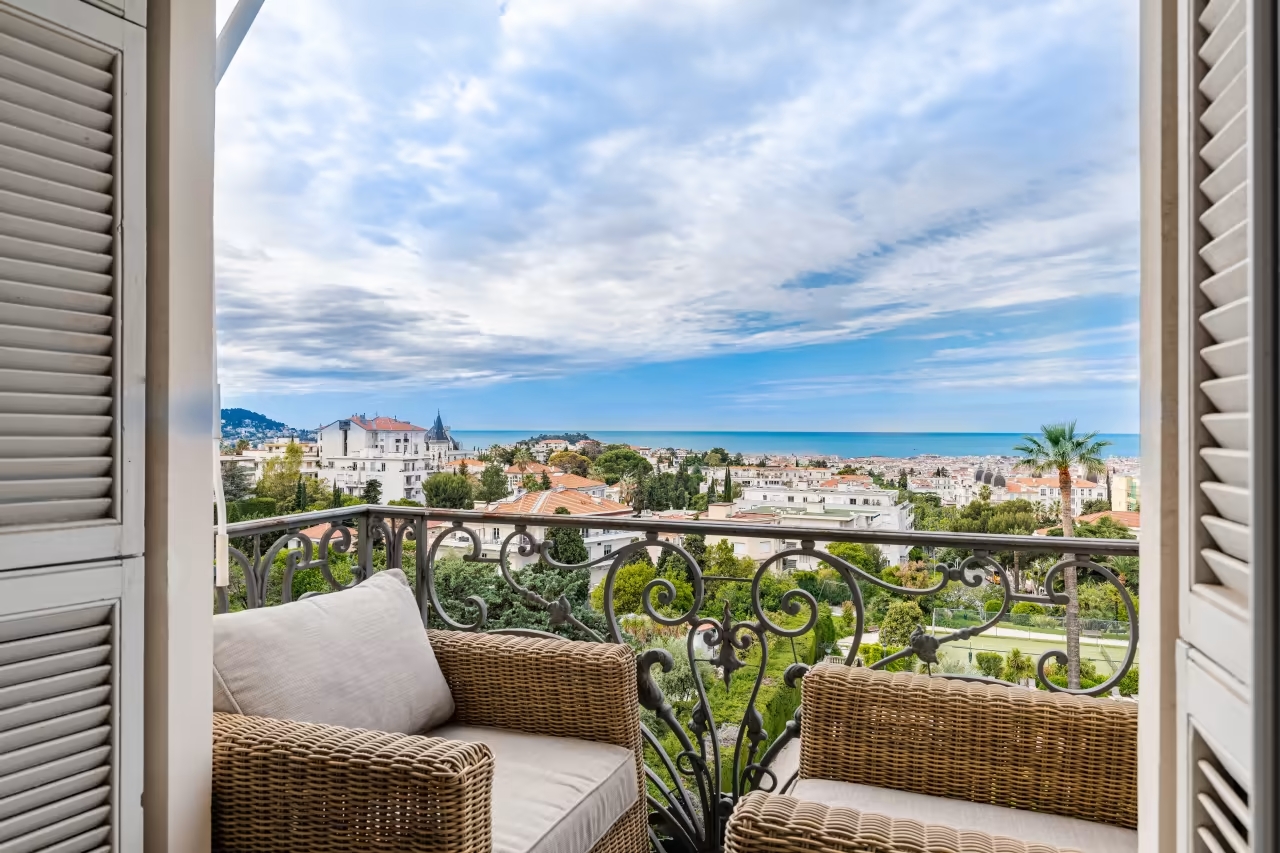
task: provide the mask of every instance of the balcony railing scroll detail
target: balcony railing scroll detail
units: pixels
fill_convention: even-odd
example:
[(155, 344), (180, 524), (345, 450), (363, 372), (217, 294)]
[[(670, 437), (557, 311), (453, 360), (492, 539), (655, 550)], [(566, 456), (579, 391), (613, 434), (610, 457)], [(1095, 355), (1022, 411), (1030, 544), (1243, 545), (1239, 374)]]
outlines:
[[(679, 748), (671, 755), (655, 732), (644, 731), (651, 766), (648, 770), (651, 840), (658, 851), (720, 851), (725, 825), (736, 801), (751, 789), (787, 791), (796, 778), (780, 779), (773, 764), (800, 732), (800, 710), (770, 743), (758, 704), (770, 652), (769, 636), (795, 639), (814, 629), (820, 615), (817, 599), (803, 588), (783, 592), (777, 609), (800, 624), (777, 624), (763, 605), (762, 579), (802, 558), (823, 562), (839, 573), (849, 588), (854, 630), (845, 665), (858, 665), (866, 611), (860, 584), (869, 584), (910, 599), (936, 595), (957, 584), (972, 588), (993, 583), (999, 585), (1000, 605), (983, 623), (939, 635), (918, 627), (905, 647), (870, 664), (877, 669), (914, 657), (931, 672), (947, 644), (970, 640), (996, 628), (1020, 601), (1051, 607), (1068, 604), (1067, 594), (1056, 587), (1070, 573), (1091, 573), (1115, 589), (1128, 617), (1129, 641), (1123, 658), (1104, 682), (1072, 691), (1049, 680), (1048, 665), (1067, 665), (1067, 652), (1051, 648), (1035, 661), (1035, 679), (1045, 690), (1092, 695), (1109, 694), (1131, 669), (1137, 650), (1138, 624), (1135, 602), (1122, 581), (1108, 566), (1085, 557), (1137, 556), (1137, 541), (924, 532), (841, 531), (782, 526), (766, 528), (729, 521), (675, 521), (652, 518), (609, 518), (610, 529), (635, 532), (636, 539), (609, 554), (570, 565), (556, 561), (551, 538), (538, 539), (535, 530), (584, 527), (584, 518), (565, 515), (488, 514), (476, 511), (359, 506), (233, 524), (231, 556), (243, 575), (245, 606), (265, 606), (273, 568), (282, 553), (281, 602), (291, 601), (293, 577), (302, 570), (317, 569), (334, 592), (366, 580), (375, 570), (374, 550), (385, 551), (387, 568), (404, 567), (407, 542), (430, 544), (413, 548), (415, 592), (425, 624), (457, 630), (544, 635), (537, 629), (489, 629), (486, 601), (473, 595), (451, 614), (437, 592), (436, 568), (446, 539), (471, 543), (463, 560), (492, 565), (505, 583), (527, 606), (547, 612), (551, 626), (571, 626), (578, 637), (623, 644), (629, 640), (614, 610), (615, 585), (619, 572), (641, 548), (676, 554), (687, 566), (693, 602), (680, 613), (671, 613), (678, 594), (673, 582), (660, 575), (649, 581), (639, 596), (644, 615), (656, 625), (685, 630), (685, 645), (694, 685), (693, 708), (683, 721), (655, 679), (654, 667), (670, 673), (676, 661), (666, 648), (646, 648), (636, 653), (640, 706), (654, 714), (675, 738)], [(603, 633), (579, 620), (565, 596), (550, 600), (523, 584), (511, 561), (514, 554), (565, 569), (603, 569)], [(929, 564), (935, 584), (923, 589), (896, 585), (817, 545), (821, 541), (907, 546), (961, 556)], [(711, 577), (679, 542), (687, 534), (775, 539), (785, 547), (761, 562), (751, 578)], [(717, 722), (698, 663), (710, 663), (727, 685), (746, 664), (745, 654), (755, 645), (761, 654), (749, 698), (731, 747), (721, 743)], [(1035, 593), (1017, 591), (994, 555), (1009, 552), (1063, 555), (1049, 568)], [(721, 609), (706, 601), (708, 581), (751, 584), (750, 619), (736, 619), (727, 599)], [(495, 556), (483, 556), (481, 526), (511, 526)], [(332, 554), (350, 555), (352, 580), (344, 586), (332, 572)], [(796, 688), (810, 667), (794, 662), (785, 671), (784, 684)], [(215, 601), (220, 613), (229, 609), (228, 590), (218, 588)], [(990, 680), (978, 675), (935, 673), (943, 677)], [(433, 539), (428, 534), (430, 521), (443, 522)], [(327, 524), (318, 538), (305, 532)]]

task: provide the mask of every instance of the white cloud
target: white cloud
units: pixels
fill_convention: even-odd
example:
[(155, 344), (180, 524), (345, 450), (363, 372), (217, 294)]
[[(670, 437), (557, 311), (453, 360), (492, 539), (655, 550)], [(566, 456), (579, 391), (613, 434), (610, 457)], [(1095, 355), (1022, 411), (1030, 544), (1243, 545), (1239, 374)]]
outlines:
[(1134, 38), (1134, 14), (1117, 22), (1114, 0), (1021, 4), (957, 2), (613, 2), (511, 0), (501, 16), (497, 4), (340, 4), (331, 0), (273, 0), (265, 6), (219, 92), (217, 225), (223, 383), (237, 389), (313, 390), (355, 376), (385, 384), (461, 384), (556, 374), (594, 366), (841, 340), (979, 310), (1027, 309), (1136, 289), (1136, 126), (1132, 62), (1117, 58)]

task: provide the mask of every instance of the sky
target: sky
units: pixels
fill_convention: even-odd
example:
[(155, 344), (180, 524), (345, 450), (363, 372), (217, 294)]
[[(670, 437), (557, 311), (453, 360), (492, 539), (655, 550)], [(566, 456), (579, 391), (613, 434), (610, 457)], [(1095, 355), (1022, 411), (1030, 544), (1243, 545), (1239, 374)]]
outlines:
[[(1100, 0), (1025, 3), (936, 0), (441, 0), (268, 0), (218, 89), (215, 238), (220, 373), (224, 406), (243, 406), (297, 426), (312, 426), (362, 411), (429, 423), (439, 409), (456, 429), (564, 429), (1022, 431), (1067, 418), (1102, 432), (1137, 432), (1138, 239), (1137, 4)], [(219, 0), (220, 22), (235, 3)]]

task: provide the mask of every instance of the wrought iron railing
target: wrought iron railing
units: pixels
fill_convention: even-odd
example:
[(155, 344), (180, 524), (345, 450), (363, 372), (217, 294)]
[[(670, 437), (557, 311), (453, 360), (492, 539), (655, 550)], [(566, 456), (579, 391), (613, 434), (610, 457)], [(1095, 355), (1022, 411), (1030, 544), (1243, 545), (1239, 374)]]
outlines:
[[(640, 704), (667, 729), (662, 734), (646, 729), (651, 835), (657, 850), (717, 851), (721, 846), (725, 824), (738, 798), (751, 789), (786, 790), (795, 779), (780, 780), (772, 765), (801, 731), (799, 710), (771, 740), (756, 704), (764, 681), (772, 637), (792, 641), (811, 632), (819, 620), (819, 603), (811, 593), (797, 587), (782, 593), (772, 614), (763, 606), (761, 587), (767, 574), (786, 571), (787, 560), (805, 556), (831, 566), (848, 586), (853, 636), (844, 664), (863, 665), (859, 654), (866, 627), (863, 588), (877, 587), (909, 600), (938, 595), (955, 586), (998, 586), (999, 609), (982, 611), (982, 623), (939, 631), (917, 627), (905, 645), (868, 664), (873, 668), (900, 667), (914, 659), (931, 671), (946, 645), (971, 639), (1000, 626), (1019, 602), (1049, 607), (1067, 606), (1077, 573), (1091, 573), (1113, 589), (1128, 626), (1128, 646), (1108, 656), (1112, 674), (1099, 684), (1072, 690), (1052, 681), (1048, 667), (1066, 667), (1067, 653), (1055, 647), (1035, 659), (1034, 680), (1045, 690), (1095, 695), (1112, 693), (1132, 667), (1138, 646), (1136, 602), (1106, 559), (1137, 556), (1137, 541), (906, 531), (841, 531), (785, 525), (767, 526), (729, 521), (676, 521), (642, 517), (595, 519), (588, 516), (512, 514), (384, 506), (357, 506), (232, 524), (229, 529), (237, 587), (216, 589), (215, 609), (226, 612), (234, 593), (241, 607), (264, 607), (275, 582), (282, 602), (291, 601), (296, 573), (318, 569), (328, 589), (339, 590), (360, 582), (380, 567), (413, 569), (415, 591), (425, 625), (465, 631), (488, 631), (486, 601), (476, 596), (459, 603), (442, 601), (436, 587), (441, 548), (469, 541), (463, 560), (490, 564), (524, 604), (548, 614), (550, 625), (598, 642), (626, 643), (632, 640), (614, 610), (616, 576), (643, 549), (657, 549), (683, 558), (693, 599), (681, 612), (672, 612), (678, 593), (670, 578), (655, 576), (639, 596), (645, 617), (668, 632), (683, 630), (693, 687), (678, 713), (655, 679), (654, 666), (670, 673), (676, 660), (667, 648), (637, 648)], [(511, 560), (518, 553), (524, 561), (536, 557), (552, 568), (603, 570), (602, 622), (586, 625), (563, 595), (552, 601), (525, 585)], [(781, 548), (760, 563), (751, 578), (708, 575), (681, 543), (688, 534), (775, 540)], [(836, 542), (921, 548), (930, 567), (928, 588), (899, 586), (827, 550)], [(612, 531), (632, 531), (637, 538), (604, 556), (573, 565), (557, 562), (551, 539), (537, 531), (607, 524)], [(754, 645), (760, 654), (749, 700), (736, 726), (719, 727), (702, 670), (710, 664), (727, 686), (744, 666)], [(1016, 590), (1001, 559), (1015, 554), (1023, 560), (1032, 555), (1058, 555), (1033, 592)], [(707, 601), (708, 584), (750, 584), (749, 615)], [(479, 526), (508, 528), (496, 557), (484, 557)], [(797, 661), (785, 669), (784, 684), (795, 688), (810, 667)], [(349, 565), (350, 580), (340, 580), (332, 570), (337, 558)], [(505, 627), (498, 632), (542, 635), (545, 630)], [(939, 672), (944, 677), (991, 680), (977, 674)], [(325, 524), (318, 536), (306, 533)]]

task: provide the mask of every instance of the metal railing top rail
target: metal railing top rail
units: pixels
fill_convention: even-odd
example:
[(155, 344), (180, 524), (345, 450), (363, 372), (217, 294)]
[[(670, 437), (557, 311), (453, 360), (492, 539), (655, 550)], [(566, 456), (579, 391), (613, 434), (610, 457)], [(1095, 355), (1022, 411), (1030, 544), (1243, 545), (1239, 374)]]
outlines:
[(466, 525), (497, 524), (537, 527), (563, 527), (606, 526), (612, 530), (627, 530), (643, 533), (658, 530), (668, 533), (732, 536), (746, 534), (774, 539), (914, 546), (995, 552), (1017, 551), (1031, 553), (1084, 553), (1101, 556), (1138, 556), (1139, 542), (1132, 540), (922, 531), (847, 530), (784, 525), (765, 525), (727, 520), (674, 520), (655, 517), (585, 516), (578, 515), (493, 513), (484, 511), (373, 505), (356, 505), (347, 507), (237, 522), (228, 525), (229, 536), (246, 536), (288, 529), (302, 529), (322, 523), (374, 513), (381, 518), (438, 520)]

